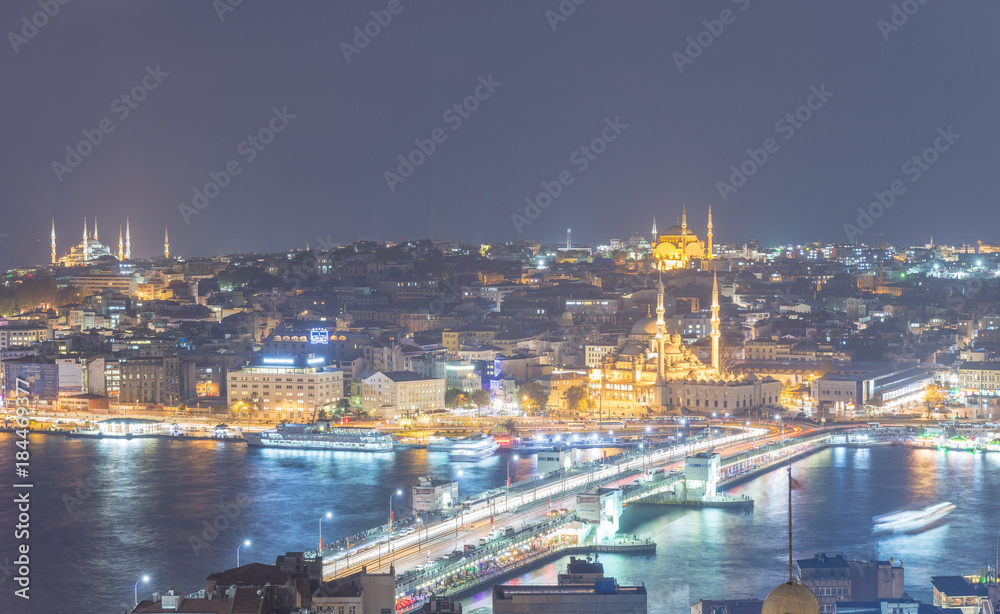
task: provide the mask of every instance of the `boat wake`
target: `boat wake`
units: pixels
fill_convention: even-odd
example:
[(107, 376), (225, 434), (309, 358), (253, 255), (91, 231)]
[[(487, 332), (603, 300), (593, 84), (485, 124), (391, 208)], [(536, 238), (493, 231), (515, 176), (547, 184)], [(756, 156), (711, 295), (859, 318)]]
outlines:
[(873, 517), (873, 534), (912, 534), (922, 532), (943, 524), (943, 519), (957, 507), (949, 501), (931, 505), (916, 509), (910, 508), (905, 508), (891, 513)]

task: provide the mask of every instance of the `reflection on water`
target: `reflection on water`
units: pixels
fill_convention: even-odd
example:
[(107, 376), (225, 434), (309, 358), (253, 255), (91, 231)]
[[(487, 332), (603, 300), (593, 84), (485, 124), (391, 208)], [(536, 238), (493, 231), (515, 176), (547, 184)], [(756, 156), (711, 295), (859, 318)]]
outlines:
[[(334, 516), (322, 525), (328, 541), (387, 521), (389, 493), (416, 484), (418, 476), (458, 479), (462, 497), (505, 483), (509, 455), (499, 455), (477, 463), (451, 464), (445, 453), (402, 449), (393, 454), (249, 449), (236, 442), (148, 440), (86, 440), (32, 435), (32, 598), (30, 607), (13, 597), (9, 578), (0, 592), (0, 612), (63, 612), (65, 602), (77, 603), (81, 614), (122, 611), (132, 604), (132, 582), (148, 572), (151, 584), (139, 587), (140, 596), (172, 587), (191, 592), (203, 586), (206, 575), (235, 565), (236, 545), (249, 538), (253, 546), (242, 549), (241, 560), (272, 563), (279, 553), (313, 548), (318, 542), (318, 520), (328, 509)], [(1000, 518), (993, 493), (1000, 492), (1000, 455), (893, 448), (855, 449), (828, 449), (795, 463), (794, 474), (806, 487), (794, 492), (796, 557), (808, 557), (820, 551), (861, 558), (878, 553), (905, 562), (907, 592), (929, 601), (931, 575), (973, 572), (993, 558), (994, 529)], [(762, 596), (783, 580), (786, 569), (787, 482), (784, 472), (773, 472), (732, 489), (756, 498), (754, 513), (629, 505), (622, 519), (623, 532), (652, 536), (659, 544), (657, 557), (602, 556), (608, 573), (623, 583), (644, 582), (650, 595), (649, 610), (656, 613), (687, 611), (697, 599)], [(946, 524), (919, 534), (871, 538), (871, 517), (923, 500), (951, 500), (957, 507)], [(528, 571), (517, 582), (554, 583), (565, 559)], [(13, 466), (13, 436), (0, 433), (0, 464)], [(534, 473), (535, 457), (528, 454), (511, 465), (515, 475), (522, 479)], [(492, 594), (486, 588), (465, 599), (468, 607), (488, 607)], [(0, 506), (0, 525), (10, 528), (15, 523), (13, 506)], [(393, 503), (396, 513), (408, 513), (408, 496)], [(587, 460), (601, 456), (600, 449), (580, 452)], [(0, 550), (0, 562), (14, 554)], [(7, 499), (11, 491), (5, 486), (0, 498)]]

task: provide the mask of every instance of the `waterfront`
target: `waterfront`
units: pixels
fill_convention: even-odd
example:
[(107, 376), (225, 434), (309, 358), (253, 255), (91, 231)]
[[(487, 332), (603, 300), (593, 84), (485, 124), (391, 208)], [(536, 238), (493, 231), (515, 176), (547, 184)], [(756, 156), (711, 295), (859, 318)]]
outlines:
[[(446, 453), (405, 449), (390, 455), (249, 449), (233, 442), (149, 440), (117, 441), (73, 440), (37, 435), (32, 436), (32, 599), (30, 607), (12, 597), (11, 578), (4, 578), (0, 609), (6, 612), (60, 612), (69, 600), (78, 603), (80, 612), (117, 612), (131, 605), (132, 583), (146, 572), (152, 581), (139, 587), (140, 597), (172, 586), (188, 593), (202, 587), (207, 573), (234, 566), (236, 545), (248, 537), (253, 545), (242, 552), (242, 561), (272, 562), (278, 553), (316, 547), (319, 518), (329, 509), (334, 517), (323, 522), (324, 537), (329, 540), (386, 522), (388, 495), (397, 488), (408, 489), (420, 475), (455, 477), (461, 468), (460, 488), (463, 497), (505, 482), (507, 454), (476, 463), (449, 464)], [(915, 501), (949, 499), (958, 506), (947, 525), (918, 535), (881, 538), (879, 552), (905, 560), (907, 592), (928, 600), (930, 575), (976, 571), (992, 554), (993, 535), (1000, 513), (987, 494), (1000, 491), (1000, 455), (892, 448), (860, 449), (833, 448), (796, 462), (796, 475), (807, 487), (796, 493), (796, 557), (825, 552), (861, 557), (873, 552), (870, 517)], [(730, 490), (756, 498), (754, 513), (630, 506), (623, 519), (624, 531), (654, 538), (660, 544), (656, 558), (602, 557), (609, 573), (624, 581), (644, 581), (650, 592), (650, 612), (682, 612), (699, 598), (763, 596), (784, 578), (786, 549), (784, 528), (786, 485), (783, 473), (771, 473)], [(0, 435), (0, 461), (13, 463), (13, 435)], [(525, 575), (552, 582), (561, 560)], [(533, 456), (517, 461), (519, 479), (533, 471)], [(13, 506), (1, 507), (0, 520), (13, 526)], [(472, 607), (481, 607), (485, 589), (465, 601)], [(216, 537), (203, 532), (214, 521), (225, 526)], [(397, 513), (407, 511), (408, 497), (394, 505)], [(100, 600), (119, 605), (112, 609), (95, 607)], [(94, 491), (77, 490), (89, 477)], [(589, 450), (588, 458), (599, 456), (600, 450)]]

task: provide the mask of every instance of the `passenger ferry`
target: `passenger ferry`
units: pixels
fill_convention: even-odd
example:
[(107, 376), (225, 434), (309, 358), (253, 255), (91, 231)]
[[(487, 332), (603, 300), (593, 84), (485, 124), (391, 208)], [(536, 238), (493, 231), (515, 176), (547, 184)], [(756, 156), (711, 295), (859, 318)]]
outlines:
[(374, 430), (356, 428), (330, 427), (323, 423), (311, 424), (289, 424), (281, 424), (274, 429), (258, 432), (243, 431), (243, 436), (249, 447), (257, 447), (320, 450), (358, 451), (375, 452), (390, 452), (394, 449), (391, 435)]
[(450, 451), (455, 441), (453, 438), (441, 436), (431, 436), (428, 440), (427, 449), (430, 451)]
[(468, 462), (475, 462), (492, 456), (499, 449), (499, 444), (494, 441), (493, 437), (489, 436), (476, 439), (471, 438), (458, 440), (453, 443), (449, 457), (451, 461)]
[(925, 528), (940, 520), (952, 512), (956, 506), (950, 502), (944, 502), (917, 509), (904, 509), (899, 511), (874, 517), (874, 533), (888, 533), (899, 534), (915, 532)]

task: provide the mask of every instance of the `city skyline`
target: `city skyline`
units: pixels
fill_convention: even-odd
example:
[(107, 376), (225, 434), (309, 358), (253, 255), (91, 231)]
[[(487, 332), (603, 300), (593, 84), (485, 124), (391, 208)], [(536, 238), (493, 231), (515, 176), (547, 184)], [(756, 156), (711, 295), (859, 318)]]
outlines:
[[(49, 218), (83, 213), (103, 219), (141, 218), (136, 245), (159, 246), (158, 228), (174, 226), (174, 253), (193, 256), (285, 250), (324, 238), (331, 243), (423, 237), (485, 242), (519, 240), (558, 242), (567, 226), (584, 245), (645, 232), (654, 216), (667, 225), (682, 206), (715, 208), (717, 241), (739, 243), (754, 238), (764, 244), (813, 241), (913, 244), (989, 240), (938, 222), (939, 210), (988, 224), (996, 210), (987, 160), (1000, 127), (989, 106), (998, 86), (982, 78), (995, 55), (985, 43), (998, 8), (981, 1), (962, 11), (931, 3), (898, 15), (894, 4), (827, 7), (771, 7), (743, 0), (706, 6), (512, 4), (441, 11), (401, 2), (398, 14), (381, 7), (308, 6), (310, 19), (276, 6), (147, 6), (125, 10), (86, 6), (66, 6), (43, 27), (20, 32), (34, 5), (4, 7), (11, 50), (4, 59), (17, 94), (6, 101), (14, 118), (4, 163), (4, 214), (17, 216), (21, 230), (0, 239), (0, 267), (42, 262)], [(897, 181), (902, 182), (888, 209), (857, 237), (844, 228)], [(48, 90), (30, 86), (37, 74), (51, 75)]]
[(1, 509), (0, 611), (101, 613), (438, 614), (619, 612), (623, 614), (1000, 614), (1000, 206), (992, 165), (1000, 138), (997, 1), (851, 0), (841, 2), (520, 0), (456, 2), (22, 0), (1, 4), (4, 146), (0, 152), (0, 460), (8, 480)]

